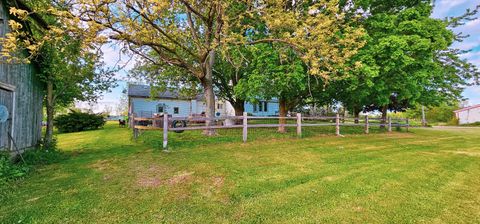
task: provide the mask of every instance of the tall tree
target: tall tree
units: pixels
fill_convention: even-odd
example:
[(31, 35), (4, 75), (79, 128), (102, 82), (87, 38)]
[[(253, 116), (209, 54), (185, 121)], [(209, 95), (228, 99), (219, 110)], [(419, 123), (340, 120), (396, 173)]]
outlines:
[[(51, 146), (53, 139), (54, 114), (56, 109), (71, 105), (75, 100), (88, 101), (96, 100), (101, 92), (106, 90), (113, 85), (113, 73), (103, 69), (103, 64), (100, 60), (101, 55), (90, 47), (85, 48), (83, 37), (74, 32), (64, 29), (60, 16), (49, 13), (51, 9), (58, 10), (63, 6), (54, 1), (43, 0), (33, 1), (14, 1), (8, 12), (13, 16), (9, 23), (11, 31), (2, 42), (5, 46), (2, 50), (2, 54), (6, 57), (8, 62), (35, 62), (39, 68), (38, 76), (45, 84), (46, 93), (45, 104), (47, 115), (47, 128), (45, 133), (44, 142), (47, 147)], [(28, 54), (18, 53), (28, 50)]]
[[(456, 38), (453, 32), (448, 29), (448, 22), (431, 18), (432, 6), (429, 1), (396, 2), (376, 0), (370, 1), (354, 1), (363, 10), (369, 12), (361, 22), (366, 29), (369, 36), (368, 42), (355, 58), (362, 63), (362, 67), (356, 71), (361, 75), (354, 77), (353, 82), (359, 77), (365, 77), (363, 81), (368, 87), (369, 82), (375, 84), (367, 91), (355, 92), (359, 96), (363, 96), (364, 110), (380, 110), (385, 119), (388, 110), (397, 111), (402, 111), (418, 103), (429, 105), (435, 105), (445, 100), (456, 99), (460, 98), (463, 87), (472, 78), (479, 77), (475, 67), (466, 61), (459, 60), (458, 51), (449, 49)], [(355, 106), (358, 102), (349, 102), (351, 107)], [(346, 97), (342, 101), (348, 102), (350, 98)]]
[[(285, 124), (285, 118), (289, 110), (292, 110), (300, 101), (306, 93), (307, 85), (307, 71), (302, 61), (289, 49), (281, 48), (277, 48), (272, 44), (262, 44), (257, 47), (253, 53), (255, 56), (251, 62), (252, 70), (248, 77), (241, 80), (235, 88), (236, 92), (243, 96), (250, 102), (257, 102), (262, 99), (269, 99), (276, 98), (279, 102), (279, 124)], [(281, 125), (278, 132), (286, 132), (285, 127)]]
[[(50, 8), (46, 11), (62, 18), (60, 29), (56, 29), (50, 33), (50, 38), (56, 38), (66, 32), (73, 32), (82, 37), (85, 48), (102, 44), (112, 39), (124, 44), (129, 50), (158, 66), (169, 66), (184, 70), (183, 74), (196, 78), (201, 83), (206, 99), (207, 107), (206, 114), (208, 118), (214, 118), (213, 68), (216, 56), (227, 44), (242, 45), (253, 45), (261, 43), (280, 43), (293, 49), (309, 68), (308, 72), (326, 79), (335, 76), (339, 68), (345, 69), (344, 64), (364, 42), (358, 40), (363, 34), (363, 29), (353, 29), (348, 21), (353, 17), (347, 18), (340, 8), (337, 0), (303, 1), (288, 1), (276, 0), (254, 1), (214, 0), (208, 2), (195, 0), (117, 0), (79, 0), (77, 1), (61, 1), (62, 8)], [(34, 44), (25, 43), (31, 51), (35, 51), (42, 43)], [(257, 23), (265, 27), (260, 30), (255, 28)], [(264, 35), (246, 35), (256, 33), (262, 31)], [(208, 134), (213, 134), (213, 130), (209, 130)], [(253, 25), (250, 21), (257, 21)]]
[(234, 46), (231, 48), (223, 51), (216, 61), (214, 72), (214, 83), (216, 91), (216, 95), (221, 99), (228, 101), (232, 106), (235, 112), (235, 116), (242, 116), (245, 109), (244, 107), (246, 100), (245, 96), (236, 91), (235, 89), (240, 82), (248, 77), (252, 71), (252, 60), (254, 56), (251, 51), (255, 48), (251, 46)]
[[(88, 22), (89, 33), (100, 33), (107, 30), (108, 37), (123, 42), (129, 49), (152, 63), (162, 66), (174, 66), (186, 72), (182, 74), (190, 75), (198, 79), (202, 86), (206, 100), (207, 107), (206, 114), (208, 118), (214, 118), (214, 105), (213, 68), (217, 54), (228, 44), (247, 45), (270, 42), (278, 42), (294, 48), (309, 66), (311, 74), (319, 75), (327, 79), (334, 71), (336, 66), (355, 53), (359, 43), (356, 38), (362, 34), (361, 30), (350, 30), (343, 15), (338, 9), (338, 3), (334, 1), (318, 1), (314, 3), (292, 2), (275, 0), (261, 1), (247, 1), (215, 0), (206, 2), (193, 0), (154, 1), (126, 0), (117, 1), (105, 0), (82, 0), (75, 10), (74, 16), (79, 16), (82, 21)], [(257, 32), (249, 20), (262, 21), (266, 28), (265, 37), (251, 39), (244, 32)], [(156, 53), (156, 57), (152, 57), (151, 51)], [(279, 34), (272, 37), (273, 33)], [(246, 20), (241, 18), (251, 18)]]
[(44, 140), (46, 146), (52, 145), (55, 112), (57, 108), (65, 107), (70, 105), (76, 101), (95, 101), (100, 95), (100, 93), (105, 91), (114, 85), (113, 73), (109, 72), (104, 72), (101, 67), (102, 63), (99, 62), (96, 54), (92, 53), (82, 54), (80, 49), (81, 45), (79, 40), (74, 40), (67, 36), (63, 42), (47, 42), (42, 45), (38, 56), (34, 59), (39, 65), (40, 71), (39, 75), (41, 80), (46, 84), (46, 94), (45, 103), (47, 119), (47, 125)]

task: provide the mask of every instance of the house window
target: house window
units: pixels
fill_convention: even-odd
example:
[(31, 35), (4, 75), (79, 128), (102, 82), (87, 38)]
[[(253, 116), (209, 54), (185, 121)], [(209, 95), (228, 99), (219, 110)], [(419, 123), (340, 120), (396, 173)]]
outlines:
[(221, 103), (217, 104), (217, 109), (219, 110), (223, 109), (223, 104), (219, 104)]
[(257, 104), (253, 104), (253, 112), (257, 112)]
[(179, 114), (179, 108), (178, 107), (174, 107), (174, 114)]
[(265, 105), (263, 107), (265, 112), (269, 111), (268, 110), (268, 102), (266, 101), (262, 103)]
[(259, 102), (259, 111), (262, 112), (263, 110), (263, 103), (261, 102)]
[(157, 105), (157, 113), (164, 113), (165, 107), (166, 106), (162, 104), (158, 104), (160, 105)]

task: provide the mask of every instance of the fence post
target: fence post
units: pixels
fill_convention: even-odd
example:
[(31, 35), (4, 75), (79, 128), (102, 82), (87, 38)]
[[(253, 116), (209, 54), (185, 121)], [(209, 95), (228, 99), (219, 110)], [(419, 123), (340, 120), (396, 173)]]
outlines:
[(340, 136), (340, 117), (338, 113), (336, 115), (336, 135), (339, 136)]
[(168, 126), (169, 122), (168, 113), (164, 113), (163, 118), (163, 149), (166, 150), (167, 150), (168, 144)]
[(365, 134), (369, 134), (369, 120), (368, 115), (365, 115)]
[(246, 143), (247, 139), (248, 123), (248, 116), (247, 112), (244, 112), (243, 115), (243, 142)]
[(133, 113), (132, 113), (130, 117), (130, 121), (129, 122), (133, 132), (133, 135), (134, 139), (137, 139), (137, 129), (135, 127), (135, 117)]
[(134, 126), (133, 130), (133, 134), (135, 141), (138, 137), (138, 128), (137, 130)]
[(297, 136), (300, 137), (302, 136), (302, 122), (301, 113), (297, 113)]
[(425, 114), (425, 107), (426, 106), (422, 105), (422, 126), (425, 127), (426, 127), (427, 124)]
[(410, 119), (406, 118), (406, 130), (408, 133), (409, 129), (409, 120)]
[(391, 117), (388, 117), (388, 132), (392, 132), (392, 121)]

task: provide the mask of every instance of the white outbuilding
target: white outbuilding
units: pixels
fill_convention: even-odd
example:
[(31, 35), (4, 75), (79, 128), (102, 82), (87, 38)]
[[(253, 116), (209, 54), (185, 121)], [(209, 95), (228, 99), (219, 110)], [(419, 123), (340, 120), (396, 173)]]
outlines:
[(473, 123), (480, 122), (480, 104), (478, 105), (467, 107), (454, 111), (458, 120), (459, 120), (459, 124), (469, 124)]

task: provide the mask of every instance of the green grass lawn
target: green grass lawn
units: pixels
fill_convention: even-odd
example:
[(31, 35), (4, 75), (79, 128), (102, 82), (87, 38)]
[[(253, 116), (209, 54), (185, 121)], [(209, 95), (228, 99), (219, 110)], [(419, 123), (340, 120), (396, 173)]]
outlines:
[(414, 129), (409, 133), (402, 132), (386, 133), (376, 130), (370, 135), (361, 134), (362, 128), (342, 129), (345, 137), (336, 137), (332, 135), (334, 128), (322, 132), (315, 129), (305, 130), (308, 134), (304, 139), (296, 139), (292, 133), (282, 136), (273, 132), (257, 130), (248, 143), (243, 144), (236, 132), (225, 132), (209, 139), (197, 132), (171, 133), (170, 153), (163, 152), (157, 148), (161, 143), (161, 134), (157, 132), (144, 133), (137, 141), (132, 141), (130, 130), (110, 124), (101, 130), (58, 135), (59, 147), (68, 157), (56, 164), (41, 167), (26, 178), (0, 187), (0, 223), (226, 223), (418, 223), (480, 223), (480, 128), (448, 129)]

